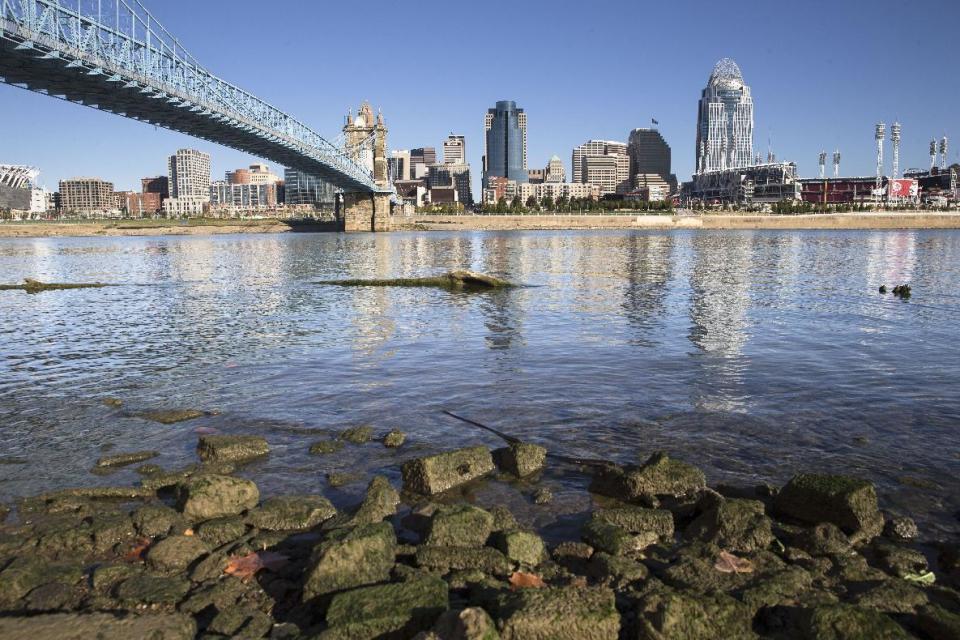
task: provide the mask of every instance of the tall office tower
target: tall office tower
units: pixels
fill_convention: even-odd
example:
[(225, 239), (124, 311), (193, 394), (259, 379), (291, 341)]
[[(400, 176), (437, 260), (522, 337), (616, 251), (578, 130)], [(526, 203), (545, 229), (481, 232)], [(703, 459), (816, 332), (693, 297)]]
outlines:
[(724, 58), (715, 65), (699, 103), (696, 153), (698, 173), (751, 165), (753, 154), (753, 102), (750, 89), (744, 82), (740, 69), (732, 59)]
[(483, 182), (485, 186), (490, 177), (502, 177), (521, 183), (526, 182), (528, 178), (526, 168), (526, 115), (522, 109), (518, 109), (514, 101), (498, 101), (494, 109), (489, 109), (485, 117), (485, 146)]
[(631, 132), (628, 141), (628, 153), (630, 160), (630, 174), (631, 180), (635, 181), (636, 176), (641, 175), (648, 176), (652, 174), (659, 176), (675, 191), (677, 187), (676, 176), (672, 174), (671, 163), (671, 149), (658, 130), (650, 128), (637, 128)]
[(397, 181), (407, 181), (411, 179), (411, 154), (409, 150), (395, 150), (391, 152), (391, 156), (388, 160), (388, 164), (389, 174), (392, 180)]
[(320, 178), (296, 169), (286, 168), (284, 172), (284, 180), (285, 202), (288, 206), (309, 205), (316, 207), (322, 205), (333, 205), (335, 197), (335, 190), (331, 185)]
[(197, 197), (209, 199), (211, 179), (211, 162), (208, 154), (193, 149), (181, 149), (168, 159), (169, 190), (171, 198)]
[(462, 135), (450, 134), (443, 144), (443, 162), (446, 164), (467, 164), (466, 156), (465, 137)]
[(551, 183), (562, 183), (566, 182), (566, 177), (564, 163), (558, 156), (553, 155), (549, 161), (545, 171), (545, 175), (544, 182)]
[(436, 149), (432, 147), (418, 148), (410, 150), (410, 178), (418, 180), (427, 176), (429, 166), (437, 163), (437, 158)]
[(601, 195), (612, 193), (625, 193), (631, 189), (630, 160), (625, 143), (600, 140), (590, 140), (572, 150), (573, 183), (589, 183), (599, 186)]

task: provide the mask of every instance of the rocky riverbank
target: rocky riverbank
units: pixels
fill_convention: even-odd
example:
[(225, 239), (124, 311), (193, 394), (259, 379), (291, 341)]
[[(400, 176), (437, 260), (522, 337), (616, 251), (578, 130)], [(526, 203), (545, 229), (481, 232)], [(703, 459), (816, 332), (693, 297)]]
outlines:
[[(372, 428), (358, 427), (310, 447), (314, 455), (344, 455), (344, 442), (361, 447), (392, 447), (401, 467), (402, 487), (373, 476), (361, 503), (340, 511), (323, 495), (261, 496), (256, 483), (235, 474), (245, 462), (271, 454), (269, 442), (257, 436), (200, 436), (196, 465), (169, 471), (148, 462), (155, 452), (122, 452), (90, 463), (97, 469), (139, 464), (139, 485), (66, 490), (21, 500), (12, 511), (0, 506), (0, 535), (0, 638), (148, 638), (169, 640), (202, 637), (357, 639), (390, 638), (505, 640), (792, 638), (860, 639), (913, 637), (934, 640), (960, 638), (960, 545), (955, 541), (928, 541), (909, 518), (885, 517), (871, 483), (850, 477), (801, 473), (783, 487), (709, 487), (702, 471), (661, 452), (625, 468), (590, 460), (578, 465), (550, 456), (543, 447), (518, 441), (496, 451), (477, 446), (425, 457), (404, 456), (404, 435), (396, 429), (377, 439)], [(534, 485), (544, 466), (556, 463), (591, 476), (596, 508), (583, 515), (579, 537), (548, 545), (536, 531), (521, 529), (512, 513), (501, 505), (484, 510), (462, 499), (476, 483), (525, 481)], [(537, 491), (533, 500), (549, 502), (549, 491)]]

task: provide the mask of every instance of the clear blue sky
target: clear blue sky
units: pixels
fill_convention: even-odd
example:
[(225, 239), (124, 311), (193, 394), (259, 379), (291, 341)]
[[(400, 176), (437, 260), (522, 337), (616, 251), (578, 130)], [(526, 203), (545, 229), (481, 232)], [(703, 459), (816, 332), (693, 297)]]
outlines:
[[(874, 172), (873, 123), (899, 119), (903, 126), (902, 167), (926, 166), (929, 139), (947, 134), (953, 140), (950, 161), (957, 160), (960, 141), (957, 27), (960, 21), (958, 0), (842, 0), (783, 3), (625, 0), (440, 2), (249, 0), (142, 0), (160, 20), (212, 72), (272, 102), (332, 138), (339, 132), (345, 112), (366, 98), (385, 113), (391, 148), (438, 147), (449, 132), (465, 133), (475, 176), (479, 180), (484, 113), (497, 99), (514, 99), (529, 115), (529, 165), (540, 168), (555, 153), (569, 166), (572, 147), (590, 138), (626, 140), (630, 128), (648, 126), (654, 116), (673, 151), (674, 171), (685, 180), (694, 168), (696, 103), (714, 63), (725, 55), (737, 60), (755, 97), (756, 150), (766, 152), (768, 135), (778, 158), (798, 162), (802, 175), (815, 175), (818, 151), (841, 149), (843, 174), (869, 175)], [(139, 188), (139, 177), (166, 173), (165, 156), (185, 145), (211, 152), (215, 177), (256, 160), (240, 152), (0, 84), (0, 162), (36, 165), (49, 188), (66, 176), (93, 175), (114, 181), (118, 189)]]

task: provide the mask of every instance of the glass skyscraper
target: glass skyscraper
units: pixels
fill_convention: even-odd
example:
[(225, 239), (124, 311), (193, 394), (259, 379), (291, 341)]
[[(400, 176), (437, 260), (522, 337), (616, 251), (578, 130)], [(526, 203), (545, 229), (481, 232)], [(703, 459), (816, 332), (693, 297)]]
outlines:
[(520, 183), (527, 182), (526, 157), (526, 116), (522, 109), (518, 109), (514, 101), (498, 101), (494, 109), (489, 109), (486, 115), (485, 125), (486, 131), (486, 152), (484, 166), (483, 182), (485, 188), (490, 177), (503, 177)]
[(732, 59), (724, 58), (717, 63), (712, 72), (699, 104), (696, 157), (698, 173), (750, 166), (753, 160), (753, 102), (749, 86), (745, 85), (740, 69)]

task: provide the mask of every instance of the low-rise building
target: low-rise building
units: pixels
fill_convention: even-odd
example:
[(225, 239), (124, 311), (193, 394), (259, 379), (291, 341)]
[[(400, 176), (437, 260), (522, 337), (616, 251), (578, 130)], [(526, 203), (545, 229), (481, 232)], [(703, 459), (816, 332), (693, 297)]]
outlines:
[(586, 183), (567, 183), (546, 182), (538, 184), (517, 184), (517, 193), (524, 204), (531, 196), (539, 202), (549, 197), (555, 202), (562, 198), (570, 200), (600, 199), (600, 190), (597, 185)]
[(205, 196), (185, 196), (177, 198), (170, 198), (165, 200), (163, 205), (165, 215), (170, 218), (199, 217), (208, 213), (210, 208), (210, 200), (209, 195)]
[(235, 184), (224, 181), (217, 181), (211, 184), (210, 193), (210, 210), (222, 213), (236, 213), (250, 211), (262, 211), (276, 208), (278, 204), (276, 183), (257, 183), (251, 182)]
[(686, 203), (721, 204), (769, 204), (785, 201), (799, 201), (801, 197), (801, 182), (797, 179), (796, 163), (794, 162), (769, 163), (700, 173), (694, 175), (692, 180), (683, 184), (681, 191), (681, 200)]

